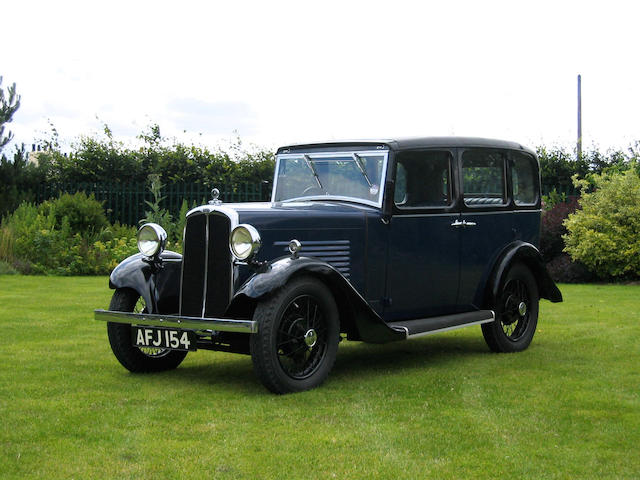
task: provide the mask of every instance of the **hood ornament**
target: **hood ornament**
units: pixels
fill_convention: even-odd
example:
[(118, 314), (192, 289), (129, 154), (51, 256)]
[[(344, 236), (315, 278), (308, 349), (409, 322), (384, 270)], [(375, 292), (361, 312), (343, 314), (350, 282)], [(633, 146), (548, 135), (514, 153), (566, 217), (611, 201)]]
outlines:
[(208, 202), (208, 204), (213, 205), (220, 205), (223, 203), (222, 202), (219, 198), (220, 193), (219, 189), (215, 188), (214, 187), (211, 191), (211, 195), (212, 199)]

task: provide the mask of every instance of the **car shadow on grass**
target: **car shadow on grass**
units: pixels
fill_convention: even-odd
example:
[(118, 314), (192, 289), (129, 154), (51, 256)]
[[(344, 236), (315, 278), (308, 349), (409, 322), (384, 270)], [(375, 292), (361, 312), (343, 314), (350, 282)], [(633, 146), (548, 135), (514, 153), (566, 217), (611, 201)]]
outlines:
[(179, 381), (189, 383), (198, 383), (213, 388), (222, 388), (228, 390), (235, 390), (244, 394), (252, 394), (266, 392), (254, 374), (250, 356), (235, 354), (205, 351), (194, 354), (200, 356), (197, 363), (186, 362), (175, 370), (165, 373)]
[(356, 375), (363, 377), (374, 375), (379, 375), (381, 371), (387, 370), (400, 374), (414, 370), (429, 367), (444, 370), (452, 364), (459, 364), (469, 361), (474, 357), (488, 355), (489, 351), (480, 334), (480, 338), (449, 336), (423, 338), (380, 345), (347, 343), (346, 348), (339, 349), (337, 359), (331, 374), (331, 378), (338, 379), (344, 376), (352, 377)]
[[(474, 357), (491, 355), (480, 334), (479, 338), (455, 336), (432, 337), (380, 345), (366, 344), (358, 342), (342, 342), (338, 351), (336, 362), (329, 376), (330, 381), (344, 381), (358, 378), (363, 380), (383, 374), (398, 375), (407, 374), (417, 369), (431, 368), (445, 371), (453, 364), (463, 364), (471, 361)], [(268, 394), (254, 374), (251, 357), (243, 355), (201, 351), (195, 355), (202, 355), (195, 364), (187, 361), (176, 370), (160, 374), (174, 381), (203, 384), (213, 388), (219, 387), (228, 391), (233, 389), (244, 394)]]

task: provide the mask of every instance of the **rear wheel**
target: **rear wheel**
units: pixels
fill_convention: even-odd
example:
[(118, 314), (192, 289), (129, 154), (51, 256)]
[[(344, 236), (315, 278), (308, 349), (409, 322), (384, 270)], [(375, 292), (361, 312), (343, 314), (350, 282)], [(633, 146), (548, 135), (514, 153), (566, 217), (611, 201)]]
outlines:
[(521, 351), (527, 348), (532, 340), (537, 326), (539, 297), (537, 283), (531, 272), (525, 265), (519, 263), (512, 266), (507, 275), (503, 286), (498, 296), (495, 307), (496, 321), (482, 325), (482, 331), (486, 342), (492, 351), (499, 352), (512, 352)]
[[(131, 332), (131, 325), (108, 322), (107, 327), (108, 336), (112, 351), (120, 363), (129, 370), (136, 373), (165, 371), (176, 368), (184, 359), (188, 352), (156, 348), (139, 348), (132, 345)], [(117, 289), (112, 298), (109, 309), (114, 311), (142, 313), (147, 311), (145, 302), (139, 294), (131, 289)]]
[(259, 303), (253, 317), (258, 323), (258, 333), (251, 335), (251, 353), (256, 375), (270, 391), (280, 394), (311, 389), (321, 384), (326, 378), (335, 361), (339, 340), (339, 324), (337, 307), (331, 293), (323, 283), (311, 277), (301, 277), (292, 281), (273, 296)]

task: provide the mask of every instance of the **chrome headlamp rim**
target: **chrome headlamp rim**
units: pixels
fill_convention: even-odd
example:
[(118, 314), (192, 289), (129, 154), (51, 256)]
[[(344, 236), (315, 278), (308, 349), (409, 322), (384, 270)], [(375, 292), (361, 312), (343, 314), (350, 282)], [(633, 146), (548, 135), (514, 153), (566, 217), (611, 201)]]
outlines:
[[(236, 260), (243, 261), (249, 260), (257, 254), (261, 246), (261, 238), (256, 228), (249, 224), (238, 224), (231, 232), (229, 238), (229, 246), (232, 254)], [(249, 249), (239, 250), (239, 243), (248, 244)], [(240, 242), (238, 236), (245, 233), (245, 238)]]
[[(155, 223), (145, 223), (138, 229), (137, 236), (137, 245), (141, 254), (148, 258), (154, 258), (160, 255), (165, 249), (167, 238), (167, 233), (161, 226)], [(150, 235), (150, 237), (144, 239), (143, 235)]]

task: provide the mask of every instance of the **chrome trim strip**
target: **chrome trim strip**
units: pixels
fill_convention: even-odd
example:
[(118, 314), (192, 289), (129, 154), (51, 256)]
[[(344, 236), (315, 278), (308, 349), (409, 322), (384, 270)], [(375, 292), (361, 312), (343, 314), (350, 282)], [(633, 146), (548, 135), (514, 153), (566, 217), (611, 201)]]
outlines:
[(405, 331), (408, 339), (412, 339), (434, 334), (441, 333), (458, 329), (463, 328), (469, 326), (478, 325), (491, 322), (495, 320), (495, 312), (491, 311), (492, 317), (488, 319), (478, 321), (444, 328), (415, 334), (412, 335), (408, 334), (408, 330), (406, 327), (402, 327)]
[(234, 209), (230, 207), (223, 205), (201, 205), (190, 210), (186, 215), (187, 218), (195, 214), (203, 214), (207, 215), (214, 212), (218, 212), (224, 214), (230, 219), (231, 223), (231, 230), (236, 227), (239, 223), (239, 217), (238, 212)]
[(405, 336), (405, 340), (409, 338), (408, 328), (403, 326), (395, 326), (397, 327), (392, 327), (394, 330), (399, 331), (404, 331)]
[(209, 243), (209, 236), (210, 230), (209, 223), (209, 215), (206, 215), (205, 222), (205, 256), (204, 263), (205, 265), (204, 272), (203, 291), (201, 317), (205, 317), (207, 297), (208, 277)]
[(276, 162), (274, 172), (274, 176), (272, 184), (273, 186), (272, 188), (271, 203), (275, 203), (275, 196), (278, 173), (280, 169), (280, 163), (281, 155), (276, 155)]
[(251, 320), (242, 320), (222, 318), (209, 318), (187, 317), (172, 315), (144, 314), (138, 313), (122, 312), (103, 310), (99, 309), (94, 311), (95, 319), (115, 323), (132, 324), (150, 326), (169, 327), (192, 330), (209, 330), (244, 333), (258, 333), (258, 323)]
[(394, 219), (407, 218), (411, 218), (434, 217), (447, 217), (445, 216), (454, 217), (459, 217), (461, 212), (457, 211), (456, 212), (436, 213), (418, 213), (410, 214), (412, 213), (407, 214), (403, 213), (394, 214), (393, 217)]
[(185, 224), (183, 230), (183, 244), (182, 253), (183, 251), (181, 262), (182, 262), (181, 267), (180, 277), (179, 292), (179, 302), (178, 306), (180, 316), (182, 313), (182, 294), (183, 288), (182, 290), (184, 271), (184, 254), (186, 246), (186, 233), (187, 223), (185, 220)]
[(540, 209), (518, 209), (517, 210), (518, 206), (515, 207), (517, 208), (512, 211), (515, 213), (540, 213), (543, 211)]
[(379, 208), (380, 204), (376, 202), (363, 199), (355, 197), (351, 197), (334, 195), (314, 195), (312, 196), (296, 197), (281, 201), (278, 202), (284, 205), (288, 203), (297, 202), (318, 200), (323, 201), (344, 201), (367, 205)]
[[(518, 213), (518, 211), (514, 210), (498, 210), (494, 211), (490, 210), (480, 211), (471, 211), (468, 210), (459, 212), (463, 215), (488, 215), (505, 214), (509, 214)], [(533, 212), (533, 210), (529, 210), (528, 212)]]

